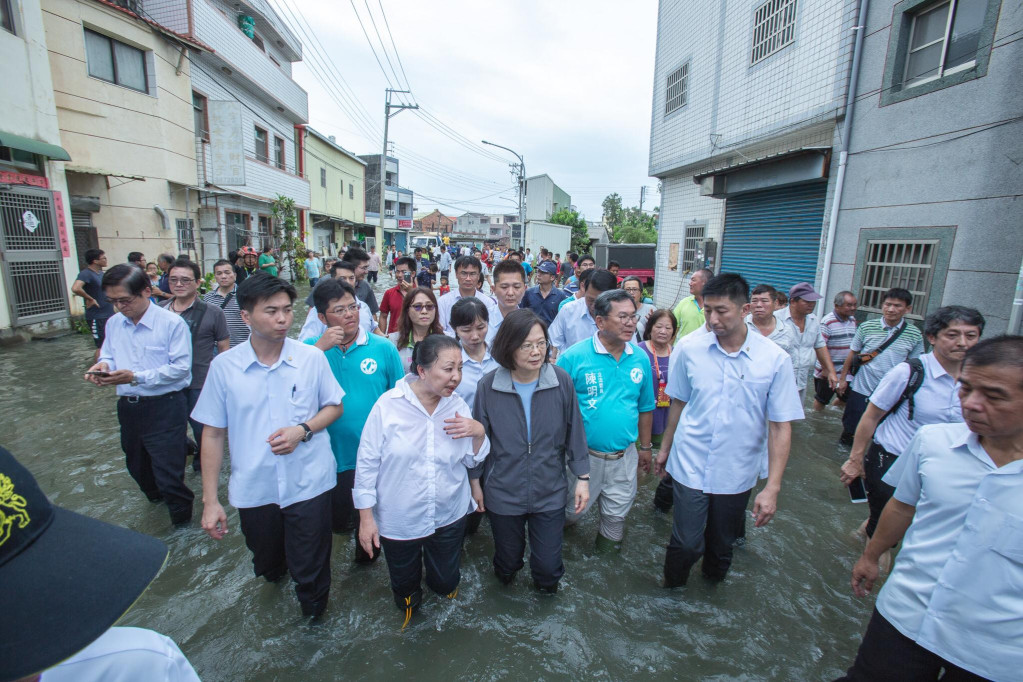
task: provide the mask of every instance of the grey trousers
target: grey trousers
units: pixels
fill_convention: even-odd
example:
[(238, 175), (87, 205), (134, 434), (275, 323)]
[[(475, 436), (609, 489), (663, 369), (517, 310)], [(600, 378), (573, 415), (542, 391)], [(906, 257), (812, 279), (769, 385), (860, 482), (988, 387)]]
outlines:
[(673, 485), (673, 521), (671, 538), (667, 548), (664, 570), (666, 587), (685, 586), (692, 566), (703, 557), (702, 571), (705, 576), (712, 579), (724, 579), (731, 564), (733, 544), (739, 535), (751, 490), (736, 494), (711, 494), (687, 487), (674, 480)]

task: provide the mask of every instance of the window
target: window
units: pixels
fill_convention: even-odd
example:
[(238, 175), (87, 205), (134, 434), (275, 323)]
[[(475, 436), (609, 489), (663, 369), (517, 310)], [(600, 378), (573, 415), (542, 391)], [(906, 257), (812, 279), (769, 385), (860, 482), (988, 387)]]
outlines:
[(207, 106), (207, 98), (193, 91), (192, 95), (195, 136), (203, 140), (209, 141), (209, 130)]
[(911, 21), (907, 55), (903, 80), (904, 87), (913, 87), (975, 65), (975, 59), (986, 12), (986, 0), (951, 0), (927, 8), (913, 15)]
[(686, 226), (682, 260), (682, 272), (689, 272), (693, 270), (695, 265), (697, 251), (705, 237), (706, 223), (699, 223)]
[(269, 161), (268, 138), (267, 131), (257, 126), (254, 127), (255, 134), (255, 153), (257, 160), (267, 163)]
[(85, 30), (85, 40), (88, 69), (89, 75), (112, 83), (148, 93), (145, 52), (90, 30)]
[(322, 167), (320, 169), (320, 181), (321, 187), (326, 188), (327, 184), (326, 175), (326, 168)]
[(868, 240), (867, 245), (859, 303), (860, 310), (881, 313), (882, 294), (889, 289), (895, 287), (907, 289), (913, 295), (913, 314), (909, 316), (920, 320), (926, 315), (934, 270), (939, 248), (939, 239), (917, 240)]
[(275, 136), (274, 141), (274, 162), (278, 169), (285, 170), (285, 144), (283, 139)]
[(0, 0), (0, 20), (4, 29), (12, 33), (15, 32), (13, 8), (10, 0)]
[(9, 147), (0, 147), (0, 163), (9, 166), (35, 171), (40, 169), (39, 157), (32, 153), (26, 152), (22, 150)]
[(267, 245), (271, 236), (272, 226), (272, 217), (261, 213), (258, 217), (258, 232), (261, 237), (263, 237), (262, 244)]
[(797, 5), (797, 0), (768, 0), (755, 10), (754, 17), (753, 38), (750, 65), (755, 64), (774, 54), (794, 41)]
[(178, 248), (179, 253), (185, 252), (196, 248), (194, 234), (194, 221), (191, 219), (176, 219), (176, 224)]
[(689, 62), (687, 62), (667, 76), (666, 93), (665, 115), (670, 114), (679, 109), (687, 103), (688, 97), (688, 78)]
[(349, 198), (350, 200), (354, 199), (354, 185), (350, 183), (349, 183), (348, 187), (349, 191)]
[(257, 35), (253, 35), (252, 38), (253, 43), (261, 50), (265, 52), (265, 47), (262, 39)]

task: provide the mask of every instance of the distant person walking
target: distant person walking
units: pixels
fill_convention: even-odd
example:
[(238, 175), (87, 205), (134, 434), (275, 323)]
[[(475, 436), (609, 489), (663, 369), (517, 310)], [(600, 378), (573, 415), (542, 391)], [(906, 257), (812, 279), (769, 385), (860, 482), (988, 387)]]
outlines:
[(102, 281), (103, 272), (107, 265), (107, 258), (104, 251), (97, 249), (89, 249), (84, 253), (87, 267), (78, 274), (71, 288), (72, 293), (83, 298), (85, 305), (85, 319), (89, 327), (97, 350), (96, 358), (105, 338), (105, 329), (107, 321), (115, 314), (112, 306), (103, 292)]

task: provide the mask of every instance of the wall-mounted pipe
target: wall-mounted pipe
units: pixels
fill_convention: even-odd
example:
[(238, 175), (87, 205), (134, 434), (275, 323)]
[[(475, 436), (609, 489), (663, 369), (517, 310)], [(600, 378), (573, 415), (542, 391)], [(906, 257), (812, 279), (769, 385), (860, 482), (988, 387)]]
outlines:
[(165, 230), (171, 230), (171, 226), (170, 219), (165, 210), (158, 204), (153, 207), (155, 212), (160, 216), (163, 226)]

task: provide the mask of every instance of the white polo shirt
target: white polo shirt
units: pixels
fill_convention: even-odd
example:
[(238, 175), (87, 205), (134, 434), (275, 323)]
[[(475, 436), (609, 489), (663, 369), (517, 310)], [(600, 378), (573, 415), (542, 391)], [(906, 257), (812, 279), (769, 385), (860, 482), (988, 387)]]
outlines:
[[(457, 287), (438, 298), (438, 320), (446, 333), (452, 330), (449, 324), (450, 312), (455, 303), (462, 298)], [(487, 306), (489, 316), (493, 316), (497, 310), (497, 305), (494, 299), (478, 290), (473, 294), (479, 299)]]
[(267, 439), (277, 429), (308, 421), (326, 405), (341, 405), (344, 392), (335, 378), (323, 351), (286, 337), (279, 359), (270, 367), (259, 362), (249, 340), (215, 357), (200, 396), (191, 417), (204, 425), (228, 429), (231, 470), (229, 482), (229, 503), (238, 509), (273, 504), (283, 507), (310, 499), (333, 488), (336, 483), (336, 464), (326, 429), (315, 433), (310, 441), (300, 443), (292, 453), (278, 456), (273, 453)]
[(997, 467), (965, 423), (923, 425), (883, 479), (896, 487), (894, 498), (917, 509), (893, 568), (876, 601), (877, 610), (899, 631), (933, 653), (973, 673), (994, 680), (1020, 679), (1023, 662), (1023, 473), (1023, 459)]
[(826, 348), (826, 342), (822, 334), (818, 318), (812, 312), (805, 317), (803, 331), (800, 330), (792, 318), (790, 308), (786, 307), (773, 313), (778, 323), (785, 326), (792, 345), (786, 349), (792, 359), (795, 379), (798, 391), (805, 389), (809, 373), (814, 367), (816, 360), (816, 348)]
[(490, 451), (490, 441), (486, 437), (477, 454), (472, 451), (472, 438), (453, 439), (444, 432), (445, 420), (458, 415), (470, 416), (472, 411), (457, 393), (442, 399), (429, 415), (410, 386), (419, 379), (408, 374), (392, 389), (383, 394), (374, 405), (363, 429), (357, 459), (353, 496), (355, 507), (359, 509), (371, 508), (381, 537), (398, 540), (410, 540), (429, 536), (436, 530), (455, 522), (475, 508), (471, 494), (467, 471), (482, 462)]
[(666, 468), (673, 478), (684, 486), (712, 494), (737, 494), (752, 489), (764, 469), (763, 463), (767, 453), (768, 421), (785, 422), (803, 419), (804, 413), (792, 376), (791, 358), (780, 347), (758, 333), (752, 332), (746, 327), (746, 339), (738, 352), (730, 353), (724, 351), (714, 333), (688, 335), (673, 349), (666, 392), (669, 396), (687, 403), (680, 417)]
[[(877, 428), (873, 439), (888, 452), (898, 455), (904, 450), (920, 427), (927, 424), (958, 423), (963, 422), (959, 397), (959, 382), (946, 372), (931, 352), (920, 356), (924, 369), (924, 381), (913, 397), (914, 409), (914, 420), (909, 420), (909, 400), (905, 401), (894, 414), (889, 415)], [(870, 396), (870, 402), (885, 412), (889, 411), (903, 394), (910, 376), (910, 366), (904, 361), (888, 372)]]
[(560, 309), (550, 326), (549, 331), (551, 343), (559, 352), (563, 352), (580, 341), (591, 339), (598, 330), (595, 322), (589, 311), (585, 297), (570, 302)]
[[(310, 307), (307, 314), (307, 317), (299, 333), (298, 340), (303, 342), (309, 339), (318, 339), (328, 328), (319, 318), (315, 307)], [(360, 300), (356, 300), (359, 305), (359, 327), (367, 333), (371, 333), (377, 328), (377, 324), (371, 315), (369, 306)]]

